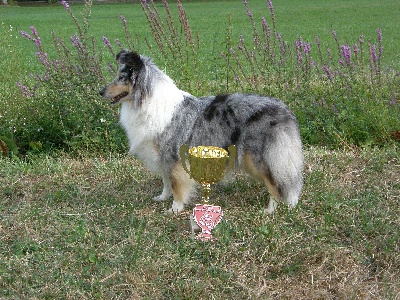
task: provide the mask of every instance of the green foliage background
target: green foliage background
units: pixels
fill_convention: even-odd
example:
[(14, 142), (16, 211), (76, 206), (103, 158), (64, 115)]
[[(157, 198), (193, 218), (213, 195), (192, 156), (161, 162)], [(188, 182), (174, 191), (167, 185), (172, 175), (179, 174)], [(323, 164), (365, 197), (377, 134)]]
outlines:
[[(304, 145), (323, 145), (334, 148), (345, 145), (382, 145), (398, 142), (399, 119), (400, 112), (399, 97), (400, 91), (398, 42), (395, 38), (399, 15), (394, 13), (399, 6), (397, 0), (379, 4), (369, 1), (323, 2), (315, 1), (274, 1), (274, 11), (270, 10), (265, 1), (252, 1), (248, 6), (248, 13), (242, 1), (184, 2), (182, 6), (171, 3), (166, 11), (162, 3), (150, 5), (149, 10), (139, 4), (71, 5), (71, 12), (60, 5), (37, 7), (0, 7), (2, 20), (0, 34), (4, 42), (0, 46), (2, 61), (0, 95), (0, 134), (4, 151), (9, 155), (16, 152), (65, 150), (75, 153), (83, 151), (106, 152), (126, 152), (126, 139), (118, 124), (118, 109), (110, 106), (98, 96), (98, 90), (113, 78), (115, 69), (114, 54), (120, 49), (115, 40), (119, 39), (121, 47), (134, 49), (143, 54), (152, 56), (157, 64), (183, 89), (195, 95), (205, 95), (239, 91), (266, 94), (280, 98), (289, 105), (296, 115), (300, 124)], [(289, 50), (283, 57), (290, 63), (283, 67), (276, 61), (270, 60), (269, 54), (280, 55), (279, 42), (276, 35), (262, 40), (273, 44), (268, 52), (254, 46), (253, 40), (256, 30), (262, 35), (261, 17), (265, 17), (271, 31), (281, 35)], [(357, 44), (361, 34), (365, 40), (363, 55), (350, 67), (339, 65), (340, 46)], [(377, 28), (383, 31), (383, 56), (379, 58), (379, 80), (373, 75), (368, 46), (377, 45)], [(318, 63), (318, 67), (311, 67), (312, 60), (302, 65), (296, 64), (296, 51), (294, 43), (301, 38), (302, 42), (311, 44), (310, 58)], [(47, 54), (50, 62), (57, 61), (65, 63), (68, 70), (52, 66), (50, 72), (37, 59), (36, 51)], [(20, 30), (32, 35), (29, 26), (35, 26), (41, 41), (42, 49), (20, 35)], [(320, 69), (330, 58), (332, 72), (336, 72), (336, 81), (329, 82)], [(258, 55), (258, 62), (238, 50), (243, 40), (247, 50)], [(34, 93), (33, 97), (25, 97), (16, 85), (17, 81)], [(70, 40), (76, 34), (84, 46), (80, 49), (74, 47)], [(103, 41), (104, 36), (110, 41), (110, 48), (106, 47)], [(123, 14), (127, 21), (126, 27), (120, 19)], [(319, 50), (315, 41), (317, 35), (321, 44)], [(42, 77), (45, 71), (47, 80), (38, 80), (38, 76)], [(150, 11), (159, 18), (152, 21)], [(164, 29), (164, 38), (157, 36)], [(327, 48), (333, 54), (331, 59), (327, 53)], [(331, 32), (338, 36), (336, 42)], [(228, 58), (222, 59), (221, 52)], [(239, 68), (243, 72), (238, 76)]]

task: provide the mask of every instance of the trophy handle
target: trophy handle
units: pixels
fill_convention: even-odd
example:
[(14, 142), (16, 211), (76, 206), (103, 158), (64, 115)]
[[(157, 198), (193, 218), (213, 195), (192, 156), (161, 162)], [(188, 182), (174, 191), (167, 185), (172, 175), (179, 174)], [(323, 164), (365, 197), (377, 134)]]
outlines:
[(183, 144), (180, 148), (180, 155), (181, 163), (185, 171), (189, 174), (190, 178), (192, 178), (186, 164), (186, 161), (188, 157), (187, 152), (188, 154), (189, 147), (185, 144)]
[(225, 172), (226, 175), (233, 167), (236, 159), (236, 149), (235, 145), (232, 145), (228, 147), (229, 157), (229, 163), (227, 168)]

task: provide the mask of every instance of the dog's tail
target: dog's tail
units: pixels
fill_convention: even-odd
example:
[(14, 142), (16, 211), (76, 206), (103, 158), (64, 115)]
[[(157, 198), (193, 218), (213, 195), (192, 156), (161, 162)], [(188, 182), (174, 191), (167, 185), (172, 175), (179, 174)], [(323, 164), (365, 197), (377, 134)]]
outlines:
[(298, 203), (303, 183), (303, 178), (302, 174), (303, 166), (303, 158), (302, 145), (298, 127), (295, 120), (289, 120), (287, 122), (277, 125), (273, 132), (272, 142), (267, 146), (267, 150), (264, 154), (264, 158), (268, 165), (269, 172), (275, 186), (278, 190), (281, 200), (293, 207)]

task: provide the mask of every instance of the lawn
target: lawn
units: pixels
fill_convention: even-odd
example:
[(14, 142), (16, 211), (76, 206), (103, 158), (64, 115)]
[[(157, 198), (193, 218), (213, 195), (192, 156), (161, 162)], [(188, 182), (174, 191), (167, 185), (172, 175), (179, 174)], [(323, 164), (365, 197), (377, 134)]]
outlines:
[(219, 239), (217, 244), (195, 241), (189, 232), (188, 211), (175, 217), (162, 214), (172, 203), (153, 203), (151, 198), (161, 192), (161, 180), (148, 172), (133, 158), (123, 155), (71, 158), (66, 154), (56, 157), (34, 157), (28, 161), (12, 162), (6, 159), (0, 160), (0, 181), (2, 199), (0, 205), (0, 299), (266, 299), (398, 299), (400, 290), (399, 206), (400, 192), (400, 158), (398, 148), (360, 150), (356, 152), (339, 150), (333, 151), (312, 147), (306, 150), (305, 185), (299, 205), (291, 212), (282, 205), (273, 217), (263, 214), (262, 209), (269, 198), (262, 186), (239, 174), (236, 180), (214, 188), (214, 202), (223, 207), (226, 215), (213, 234)]
[[(330, 35), (330, 30), (334, 28), (338, 35), (351, 41), (357, 40), (360, 34), (365, 35), (365, 40), (372, 40), (376, 38), (376, 29), (382, 28), (385, 45), (385, 63), (395, 67), (399, 67), (400, 55), (398, 49), (400, 43), (397, 36), (400, 19), (398, 12), (400, 8), (400, 3), (395, 0), (378, 1), (374, 0), (342, 0), (326, 1), (312, 0), (308, 1), (294, 0), (289, 1), (273, 0), (278, 26), (278, 30), (286, 40), (293, 41), (300, 36), (305, 40), (313, 41), (318, 35), (322, 42), (333, 47), (333, 41)], [(184, 3), (193, 30), (199, 33), (200, 38), (205, 45), (203, 49), (205, 55), (219, 55), (220, 45), (224, 41), (228, 20), (230, 14), (233, 20), (233, 36), (237, 39), (240, 33), (244, 33), (249, 25), (248, 19), (241, 0), (235, 1), (196, 1)], [(61, 5), (54, 6), (22, 7), (11, 6), (7, 7), (0, 6), (0, 19), (7, 26), (12, 25), (15, 36), (20, 30), (29, 31), (29, 27), (33, 25), (42, 35), (43, 43), (51, 42), (50, 32), (53, 30), (62, 37), (68, 38), (77, 30)], [(104, 34), (112, 41), (116, 38), (123, 39), (124, 33), (120, 19), (120, 15), (124, 15), (132, 32), (143, 38), (151, 34), (140, 4), (119, 4), (95, 4), (92, 9), (90, 31), (99, 41)], [(268, 17), (269, 12), (265, 1), (258, 0), (249, 2), (256, 22), (260, 22), (262, 16)], [(21, 64), (25, 70), (30, 70), (34, 65), (25, 63), (36, 59), (28, 42), (19, 40), (15, 45), (31, 54), (23, 56)], [(78, 17), (83, 5), (70, 5)], [(171, 3), (172, 12), (176, 12), (176, 7)]]
[[(334, 85), (324, 77), (298, 78), (302, 84), (292, 86), (271, 76), (268, 87), (293, 109), (300, 123), (305, 152), (304, 189), (298, 206), (291, 211), (281, 204), (273, 216), (263, 214), (269, 196), (263, 186), (240, 173), (233, 179), (215, 187), (213, 201), (224, 209), (224, 219), (213, 232), (219, 241), (215, 244), (195, 241), (189, 230), (190, 207), (177, 217), (163, 214), (172, 201), (154, 203), (150, 199), (161, 192), (161, 179), (147, 171), (140, 162), (127, 154), (127, 141), (118, 124), (118, 109), (108, 107), (96, 93), (103, 80), (109, 80), (113, 74), (104, 72), (105, 79), (92, 82), (61, 76), (61, 86), (43, 85), (35, 97), (24, 97), (15, 83), (20, 82), (35, 85), (34, 74), (42, 72), (44, 66), (39, 64), (32, 43), (20, 35), (20, 31), (30, 32), (32, 24), (37, 29), (43, 46), (50, 56), (58, 54), (52, 46), (51, 30), (67, 42), (78, 29), (62, 5), (32, 7), (0, 6), (0, 61), (0, 140), (16, 147), (0, 158), (0, 299), (400, 299), (400, 196), (399, 105), (399, 75), (391, 81), (384, 77), (388, 66), (400, 68), (398, 29), (400, 4), (399, 0), (342, 0), (326, 1), (274, 0), (273, 4), (278, 32), (291, 44), (301, 36), (304, 42), (310, 41), (315, 52), (315, 36), (319, 37), (324, 49), (337, 47), (330, 30), (335, 30), (341, 45), (355, 43), (362, 34), (366, 42), (376, 43), (378, 27), (382, 29), (383, 40), (382, 75), (377, 82), (352, 67), (346, 81), (336, 80)], [(201, 74), (201, 86), (192, 83), (192, 94), (216, 93), (235, 86), (228, 77), (220, 52), (238, 43), (240, 34), (251, 44), (252, 28), (242, 1), (192, 1), (183, 3), (193, 32), (198, 33), (201, 47), (196, 48)], [(124, 44), (125, 33), (119, 15), (125, 15), (131, 34), (141, 40), (143, 53), (150, 54), (143, 41), (153, 35), (139, 4), (105, 4), (95, 3), (90, 14), (89, 34), (94, 36), (103, 68), (114, 59), (101, 40), (105, 35), (115, 47), (116, 37)], [(178, 71), (180, 67), (153, 50), (156, 62), (179, 83), (186, 86), (189, 81)], [(271, 23), (267, 0), (247, 1), (258, 26), (263, 15)], [(71, 4), (72, 10), (80, 23), (82, 19), (84, 5)], [(285, 69), (286, 74), (271, 71), (270, 75), (297, 76)], [(160, 15), (166, 15), (161, 5), (157, 5)], [(170, 4), (173, 15), (177, 13), (176, 5)]]

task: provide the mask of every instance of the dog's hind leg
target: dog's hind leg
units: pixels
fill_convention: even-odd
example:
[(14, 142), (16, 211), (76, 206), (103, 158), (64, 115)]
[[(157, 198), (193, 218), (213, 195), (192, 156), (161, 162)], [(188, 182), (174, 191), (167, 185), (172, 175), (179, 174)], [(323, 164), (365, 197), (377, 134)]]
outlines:
[(265, 210), (266, 213), (272, 214), (275, 210), (278, 204), (276, 200), (280, 200), (287, 204), (290, 208), (294, 208), (298, 202), (300, 195), (302, 184), (302, 178), (298, 176), (286, 177), (284, 181), (279, 181), (279, 177), (277, 182), (274, 182), (270, 176), (265, 176), (264, 181), (268, 189), (271, 196), (268, 206)]
[[(301, 141), (297, 130), (289, 125), (292, 125), (287, 123), (287, 127), (282, 130), (273, 143), (271, 143), (264, 154), (264, 162), (267, 166), (268, 170), (268, 176), (269, 182), (265, 181), (272, 195), (278, 194), (280, 199), (292, 208), (295, 207), (299, 199), (303, 183), (302, 171), (303, 169), (303, 157)], [(266, 210), (268, 212), (273, 212), (272, 202)]]
[(243, 157), (244, 167), (247, 172), (254, 177), (261, 180), (265, 183), (270, 194), (270, 198), (268, 206), (265, 210), (268, 214), (273, 214), (278, 204), (277, 201), (281, 200), (281, 196), (278, 188), (274, 184), (270, 177), (268, 175), (266, 171), (261, 170), (256, 165), (251, 154), (247, 152)]
[(273, 214), (278, 205), (278, 200), (281, 200), (281, 196), (278, 189), (271, 181), (266, 175), (264, 178), (264, 182), (266, 185), (270, 194), (270, 198), (268, 206), (264, 211), (268, 213), (269, 214)]
[(171, 182), (169, 176), (168, 176), (164, 174), (162, 175), (163, 185), (163, 190), (161, 194), (153, 198), (153, 201), (163, 201), (168, 200), (168, 198), (172, 195), (172, 191)]
[(191, 195), (194, 189), (194, 182), (184, 170), (180, 162), (177, 162), (173, 168), (171, 172), (170, 178), (171, 182), (172, 192), (174, 198), (172, 208), (168, 211), (174, 213), (179, 213), (184, 209), (184, 205), (190, 201)]

